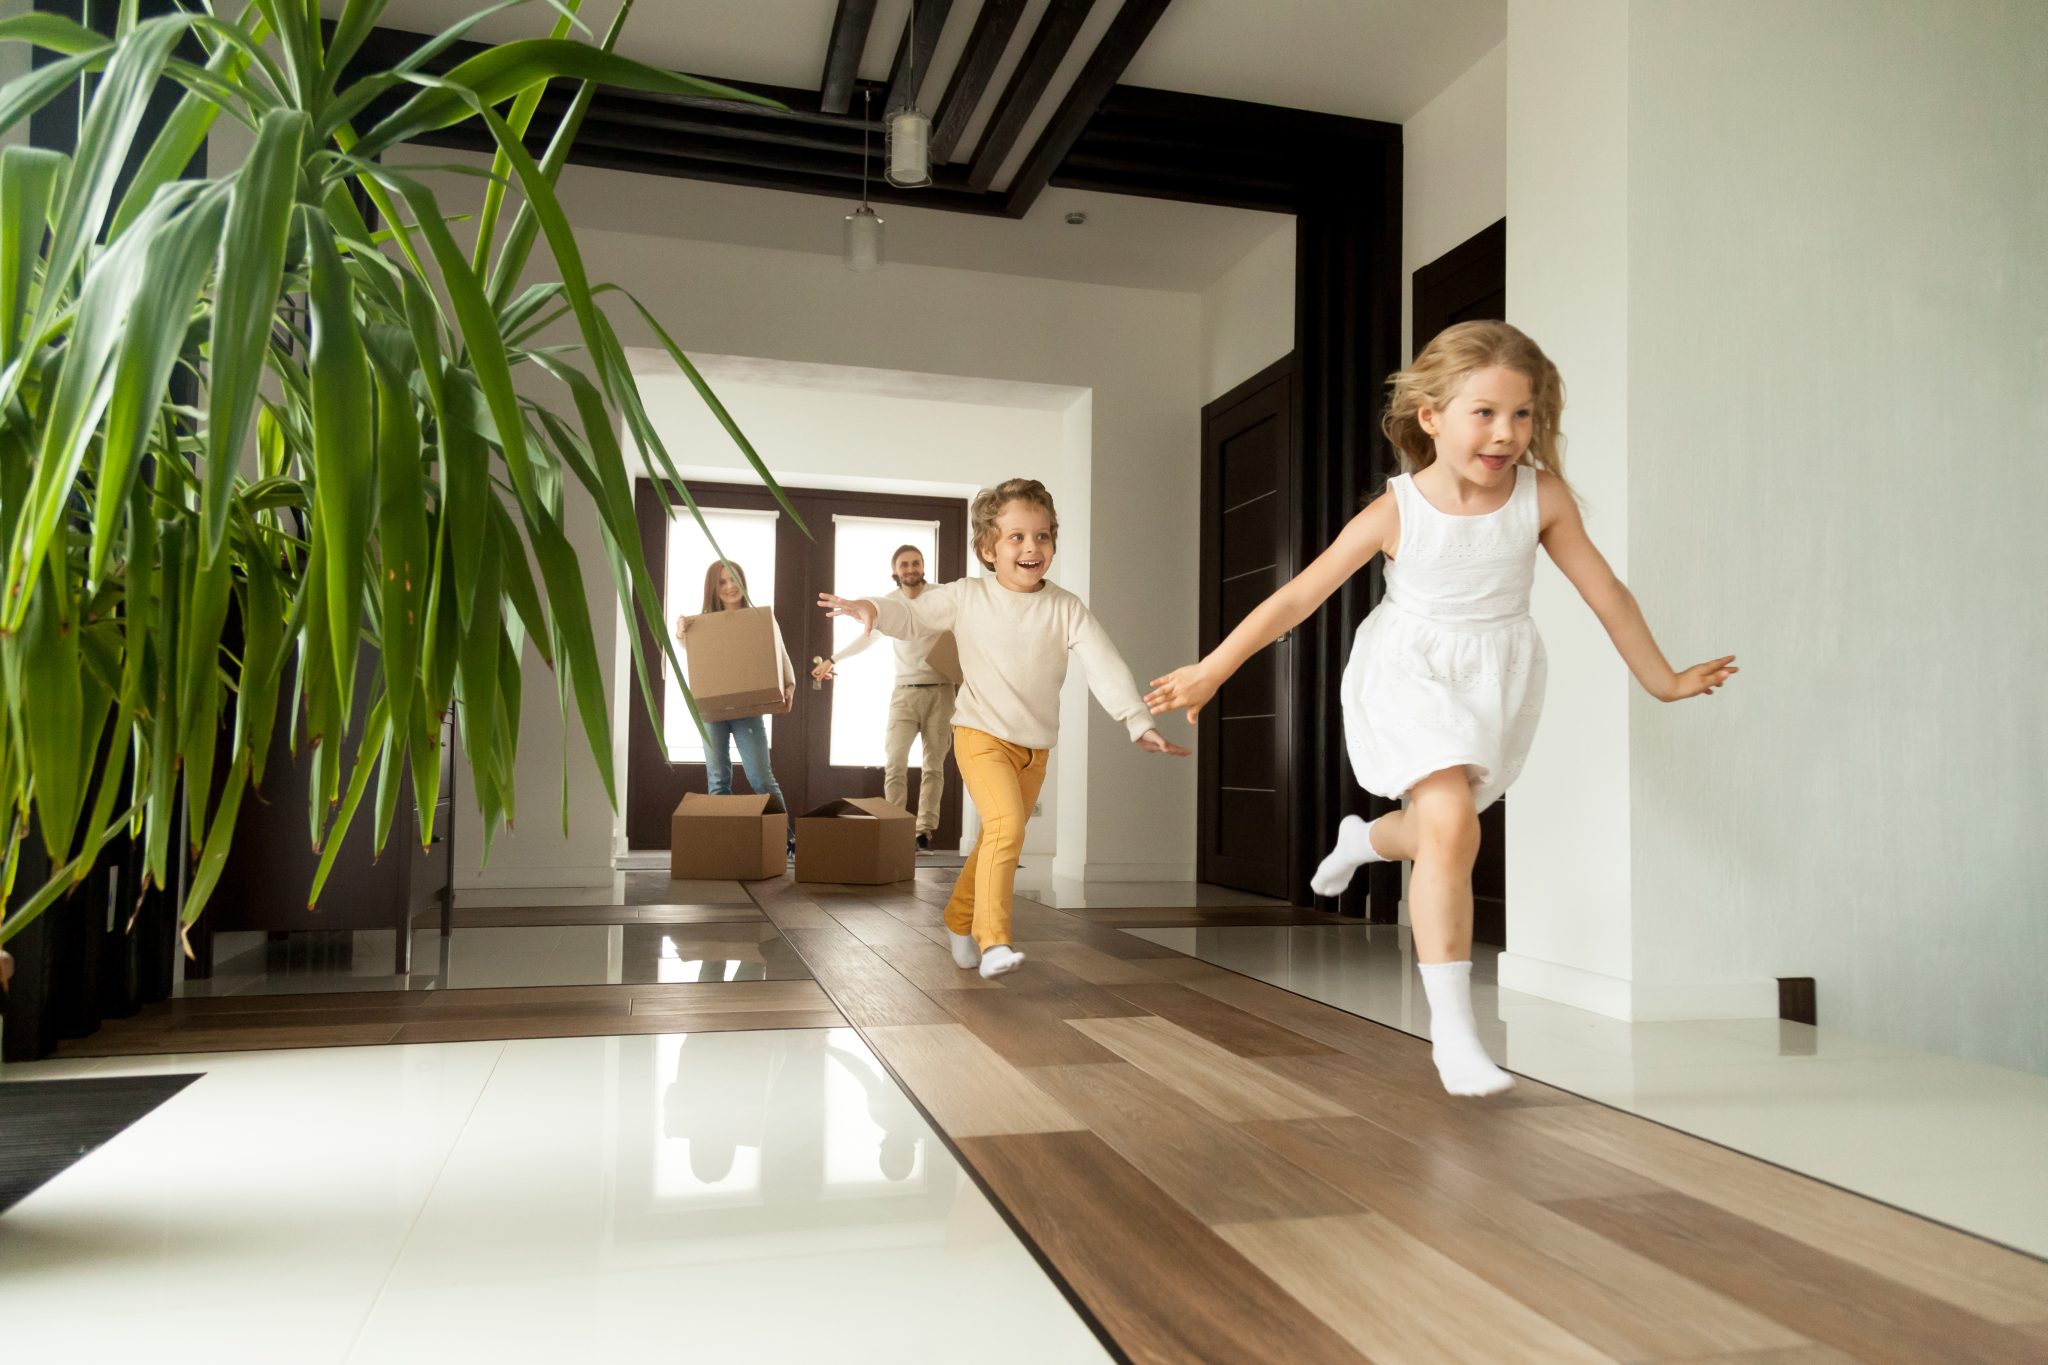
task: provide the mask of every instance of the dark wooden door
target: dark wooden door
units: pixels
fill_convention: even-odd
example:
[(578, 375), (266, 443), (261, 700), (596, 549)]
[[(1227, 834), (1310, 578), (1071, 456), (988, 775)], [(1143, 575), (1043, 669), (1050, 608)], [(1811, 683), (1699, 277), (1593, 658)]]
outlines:
[[(1415, 272), (1413, 286), (1413, 345), (1417, 354), (1442, 329), (1459, 322), (1505, 318), (1505, 265), (1506, 221), (1502, 219)], [(1473, 874), (1475, 941), (1506, 947), (1505, 848), (1506, 799), (1482, 813), (1480, 850)]]
[[(1290, 356), (1204, 408), (1201, 530), (1200, 650), (1208, 653), (1260, 602), (1289, 578), (1295, 459), (1293, 366)], [(1201, 714), (1198, 725), (1198, 876), (1205, 882), (1283, 898), (1289, 895), (1289, 866), (1295, 805), (1291, 735), (1294, 688), (1292, 640), (1286, 639), (1254, 655)]]
[[(759, 486), (692, 484), (689, 491), (701, 508), (774, 515), (773, 551), (776, 618), (799, 677), (794, 709), (772, 720), (770, 756), (776, 777), (794, 814), (843, 796), (881, 796), (882, 768), (831, 763), (833, 714), (829, 685), (814, 687), (808, 675), (812, 658), (832, 652), (832, 622), (813, 604), (821, 591), (869, 597), (891, 590), (886, 560), (875, 565), (872, 580), (835, 584), (834, 557), (839, 516), (934, 521), (940, 528), (931, 581), (949, 581), (965, 573), (966, 505), (962, 500), (785, 488), (805, 527), (800, 527)], [(668, 709), (657, 675), (655, 712), (651, 717), (635, 680), (628, 721), (627, 846), (636, 850), (666, 849), (670, 840), (670, 817), (686, 792), (707, 790), (706, 771), (702, 761), (671, 762), (663, 739)], [(653, 480), (641, 479), (636, 488), (637, 519), (650, 573), (675, 610), (696, 612), (701, 604), (701, 568), (683, 572), (686, 583), (668, 583), (669, 500)], [(935, 847), (958, 847), (962, 800), (957, 768), (949, 760), (943, 778), (947, 785)], [(659, 663), (659, 645), (643, 621), (636, 623), (648, 658)], [(924, 774), (914, 767), (909, 774), (909, 801), (914, 809)], [(859, 720), (881, 735), (888, 717), (879, 712)], [(734, 754), (734, 790), (748, 790), (744, 771)], [(886, 641), (873, 648), (886, 659)]]

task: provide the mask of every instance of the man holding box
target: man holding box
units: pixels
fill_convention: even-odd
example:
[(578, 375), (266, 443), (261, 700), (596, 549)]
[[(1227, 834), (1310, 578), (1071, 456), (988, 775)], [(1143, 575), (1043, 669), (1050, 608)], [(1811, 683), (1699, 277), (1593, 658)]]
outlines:
[[(884, 798), (891, 804), (907, 810), (909, 751), (914, 738), (922, 737), (923, 753), (916, 831), (916, 847), (927, 851), (939, 825), (946, 757), (950, 751), (958, 666), (950, 635), (893, 640), (896, 674), (885, 737)], [(916, 599), (927, 587), (924, 556), (916, 546), (904, 545), (892, 555), (892, 580), (898, 587), (889, 597), (902, 600)], [(812, 669), (815, 680), (830, 681), (836, 664), (869, 648), (876, 637), (868, 632)]]

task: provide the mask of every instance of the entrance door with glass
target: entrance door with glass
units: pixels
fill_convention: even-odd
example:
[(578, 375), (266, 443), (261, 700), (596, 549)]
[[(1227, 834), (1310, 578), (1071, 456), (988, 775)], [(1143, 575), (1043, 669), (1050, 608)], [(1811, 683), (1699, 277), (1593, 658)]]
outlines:
[[(893, 590), (889, 569), (896, 549), (913, 544), (924, 553), (929, 581), (942, 583), (962, 576), (966, 567), (966, 502), (959, 499), (785, 488), (802, 528), (760, 487), (692, 484), (690, 490), (726, 559), (742, 567), (754, 605), (772, 606), (800, 678), (796, 703), (791, 713), (769, 718), (771, 763), (791, 810), (799, 813), (843, 796), (883, 796), (884, 741), (894, 680), (893, 651), (885, 639), (845, 663), (832, 683), (814, 685), (808, 675), (813, 662), (850, 642), (858, 628), (849, 622), (833, 622), (814, 606), (819, 592), (878, 597)], [(636, 692), (630, 707), (627, 777), (627, 835), (632, 850), (666, 849), (672, 813), (685, 792), (706, 790), (703, 742), (684, 705), (677, 681), (664, 663), (658, 729)], [(662, 588), (667, 621), (703, 610), (705, 573), (716, 557), (702, 527), (668, 491), (643, 478), (636, 487), (636, 510), (649, 569)], [(949, 763), (935, 778), (946, 783), (935, 847), (958, 847), (962, 800), (957, 770)], [(907, 803), (914, 811), (924, 774), (921, 743), (912, 742)], [(734, 791), (750, 790), (735, 756)], [(643, 641), (651, 660), (661, 657), (643, 623)]]

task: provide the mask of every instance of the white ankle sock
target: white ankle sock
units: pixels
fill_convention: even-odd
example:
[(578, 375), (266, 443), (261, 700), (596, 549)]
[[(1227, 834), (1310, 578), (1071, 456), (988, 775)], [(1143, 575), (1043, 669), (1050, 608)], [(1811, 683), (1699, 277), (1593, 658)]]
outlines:
[(1388, 859), (1375, 850), (1370, 839), (1370, 824), (1356, 815), (1345, 817), (1340, 823), (1335, 847), (1321, 862), (1311, 881), (1312, 890), (1319, 896), (1332, 897), (1339, 895), (1347, 888), (1359, 867)]
[(1478, 1039), (1470, 996), (1471, 961), (1418, 964), (1431, 1010), (1432, 1057), (1446, 1091), (1454, 1095), (1481, 1096), (1503, 1092), (1515, 1084), (1512, 1076), (1495, 1065)]
[(982, 977), (990, 979), (1014, 970), (1024, 962), (1025, 955), (1009, 945), (991, 945), (981, 956), (979, 970)]
[(975, 939), (970, 935), (954, 933), (949, 930), (950, 950), (956, 965), (963, 969), (973, 969), (978, 965), (981, 959), (980, 949)]

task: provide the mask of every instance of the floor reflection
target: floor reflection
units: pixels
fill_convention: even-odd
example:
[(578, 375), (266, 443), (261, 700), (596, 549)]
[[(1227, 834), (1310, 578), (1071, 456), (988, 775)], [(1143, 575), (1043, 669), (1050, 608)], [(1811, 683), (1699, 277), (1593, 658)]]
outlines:
[(641, 1122), (631, 1111), (635, 1087), (626, 1087), (617, 1162), (623, 1191), (618, 1211), (622, 1235), (631, 1240), (785, 1232), (793, 1226), (845, 1228), (883, 1223), (905, 1231), (943, 1224), (964, 1177), (921, 1116), (852, 1029), (655, 1036), (619, 1040), (622, 1066), (632, 1066), (636, 1052), (660, 1082), (643, 1093), (660, 1097)]
[(445, 939), (434, 929), (414, 930), (412, 973), (392, 975), (393, 929), (293, 934), (274, 941), (261, 932), (223, 933), (217, 939), (215, 971), (205, 979), (180, 979), (173, 989), (184, 997), (673, 983), (810, 979), (809, 968), (771, 923), (757, 922), (697, 924), (596, 924), (457, 928)]

